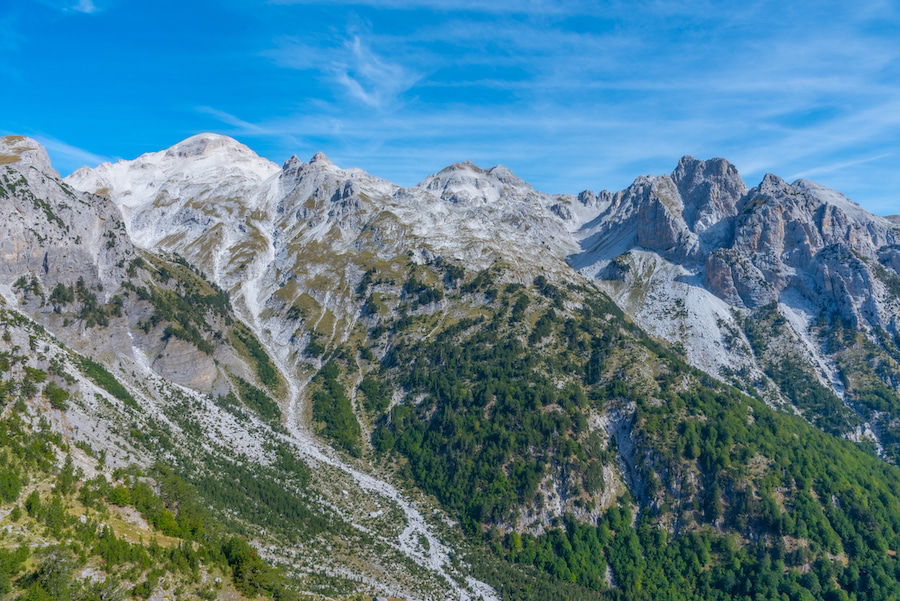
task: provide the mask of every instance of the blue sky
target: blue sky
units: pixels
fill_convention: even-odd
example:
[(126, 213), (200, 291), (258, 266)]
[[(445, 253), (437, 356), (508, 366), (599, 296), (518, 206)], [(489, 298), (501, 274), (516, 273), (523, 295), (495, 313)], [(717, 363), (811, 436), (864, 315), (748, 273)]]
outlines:
[(599, 2), (523, 0), (318, 1), (158, 0), (21, 0), (0, 5), (0, 131), (31, 135), (43, 141), (63, 174), (82, 165), (163, 149), (196, 132), (213, 131), (233, 136), (278, 163), (295, 154), (305, 159), (320, 149), (341, 166), (357, 166), (407, 186), (453, 162), (468, 159), (487, 167), (501, 162), (544, 192), (621, 189), (639, 174), (670, 172), (681, 155), (723, 156), (735, 163), (751, 186), (767, 171), (789, 179), (806, 177), (838, 189), (878, 214), (900, 213), (900, 2)]

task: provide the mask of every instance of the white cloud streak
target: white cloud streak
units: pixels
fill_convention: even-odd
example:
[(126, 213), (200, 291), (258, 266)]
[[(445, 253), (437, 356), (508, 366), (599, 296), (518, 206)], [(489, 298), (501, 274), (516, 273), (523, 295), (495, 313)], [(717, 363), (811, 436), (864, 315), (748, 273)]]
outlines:
[(71, 8), (76, 12), (87, 14), (91, 14), (95, 13), (99, 10), (92, 0), (80, 0)]
[(70, 171), (85, 165), (94, 166), (114, 159), (70, 144), (58, 139), (42, 134), (34, 134), (34, 138), (45, 147), (53, 162), (55, 167), (62, 172)]
[(427, 10), (447, 12), (467, 12), (493, 14), (537, 14), (560, 15), (596, 13), (604, 10), (595, 3), (576, 0), (521, 0), (515, 1), (497, 0), (492, 2), (480, 0), (270, 0), (270, 4), (285, 5), (318, 5), (356, 7), (368, 7), (386, 10)]
[(357, 33), (332, 46), (316, 46), (294, 39), (283, 40), (278, 48), (268, 53), (278, 64), (293, 69), (318, 71), (338, 85), (341, 92), (358, 102), (374, 108), (382, 108), (399, 103), (402, 94), (411, 88), (420, 77), (413, 71), (397, 63), (386, 60), (374, 51)]
[(95, 0), (39, 0), (40, 3), (51, 8), (61, 12), (70, 14), (75, 13), (87, 15), (96, 14), (102, 12), (103, 7), (97, 4)]
[(824, 174), (831, 174), (848, 168), (873, 162), (892, 156), (894, 153), (882, 153), (874, 156), (824, 165), (796, 173), (788, 177), (789, 181)]

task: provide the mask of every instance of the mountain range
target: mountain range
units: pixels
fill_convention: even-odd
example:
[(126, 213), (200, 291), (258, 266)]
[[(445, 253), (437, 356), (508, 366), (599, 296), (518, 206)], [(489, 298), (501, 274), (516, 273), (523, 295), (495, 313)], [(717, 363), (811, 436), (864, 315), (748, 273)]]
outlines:
[[(115, 565), (82, 540), (78, 578), (121, 582), (123, 596), (338, 598), (367, 593), (407, 599), (752, 599), (892, 599), (899, 593), (900, 461), (900, 217), (876, 217), (839, 193), (804, 179), (789, 183), (770, 173), (750, 188), (727, 160), (683, 158), (669, 175), (639, 177), (624, 190), (557, 194), (540, 193), (505, 167), (455, 163), (407, 189), (357, 169), (341, 169), (321, 153), (277, 166), (231, 138), (202, 133), (165, 150), (60, 176), (37, 141), (16, 136), (0, 138), (0, 281), (5, 418), (63, 440), (50, 465), (7, 462), (14, 473), (36, 473), (6, 505), (6, 536), (27, 542), (37, 559), (52, 536), (67, 550), (78, 524), (53, 530), (37, 510), (11, 523), (12, 507), (33, 490), (124, 539), (107, 515), (124, 512), (141, 528), (211, 551), (193, 572), (125, 560)], [(123, 502), (112, 490), (137, 490), (145, 482), (180, 527), (161, 528), (145, 505)], [(74, 499), (77, 490), (90, 490), (87, 473), (106, 477), (105, 512)], [(8, 589), (43, 586), (40, 574), (21, 563)], [(80, 466), (85, 476), (68, 489), (40, 482), (66, 474), (66, 460)], [(278, 578), (249, 576), (238, 555), (277, 567)], [(211, 525), (201, 533), (182, 525), (194, 504)]]

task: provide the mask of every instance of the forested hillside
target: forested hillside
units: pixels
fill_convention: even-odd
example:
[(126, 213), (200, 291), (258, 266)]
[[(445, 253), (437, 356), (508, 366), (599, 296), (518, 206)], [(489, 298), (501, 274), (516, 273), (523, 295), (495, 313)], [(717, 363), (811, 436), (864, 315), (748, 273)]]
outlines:
[[(495, 554), (528, 573), (539, 571), (559, 582), (579, 585), (572, 598), (594, 597), (588, 590), (623, 599), (744, 599), (785, 597), (792, 599), (893, 599), (899, 593), (896, 553), (900, 523), (900, 473), (859, 446), (821, 432), (797, 416), (782, 413), (686, 365), (674, 351), (649, 339), (601, 294), (585, 286), (555, 287), (539, 276), (529, 287), (504, 281), (502, 270), (485, 270), (432, 294), (470, 312), (431, 331), (427, 314), (380, 322), (369, 332), (396, 337), (362, 392), (377, 424), (371, 437), (375, 455), (397, 466), (456, 515), (465, 531), (482, 538)], [(518, 571), (500, 586), (512, 598), (529, 598)], [(386, 381), (406, 395), (404, 400), (386, 410), (380, 391)], [(417, 295), (405, 293), (409, 310), (419, 302)]]

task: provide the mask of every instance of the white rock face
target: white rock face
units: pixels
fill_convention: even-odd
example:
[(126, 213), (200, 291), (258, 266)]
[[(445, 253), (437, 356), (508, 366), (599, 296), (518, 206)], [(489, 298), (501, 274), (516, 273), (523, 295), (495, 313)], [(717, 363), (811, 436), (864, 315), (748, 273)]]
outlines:
[[(44, 303), (42, 296), (48, 296), (56, 284), (73, 285), (80, 280), (102, 303), (108, 301), (120, 286), (125, 273), (125, 266), (134, 256), (134, 249), (127, 235), (119, 210), (107, 199), (79, 192), (62, 182), (50, 163), (45, 150), (34, 140), (17, 136), (0, 137), (0, 285), (11, 286), (21, 278), (33, 279), (39, 286), (28, 295), (29, 301), (46, 316), (50, 317), (50, 307)], [(86, 337), (84, 342), (93, 342), (95, 347), (107, 351), (118, 351), (114, 339), (91, 341)], [(81, 334), (72, 329), (73, 343)]]
[[(501, 165), (487, 170), (465, 161), (448, 167), (406, 190), (357, 169), (340, 169), (319, 152), (307, 164), (293, 157), (280, 169), (230, 138), (202, 133), (161, 152), (75, 172), (66, 181), (77, 189), (106, 194), (121, 208), (131, 235), (139, 246), (181, 253), (229, 291), (243, 286), (248, 269), (257, 272), (263, 302), (289, 280), (311, 279), (334, 267), (333, 260), (366, 250), (385, 260), (410, 251), (417, 256), (444, 256), (477, 267), (503, 258), (527, 271), (543, 270), (566, 275), (564, 260), (588, 277), (597, 277), (646, 328), (662, 335), (660, 321), (639, 319), (642, 313), (657, 314), (672, 302), (684, 303), (688, 313), (699, 312), (687, 321), (704, 324), (701, 332), (685, 323), (676, 338), (669, 327), (667, 338), (684, 343), (690, 356), (709, 358), (701, 366), (714, 372), (715, 357), (721, 357), (720, 366), (733, 365), (733, 358), (708, 347), (707, 319), (700, 319), (717, 296), (731, 308), (752, 308), (778, 300), (788, 291), (797, 291), (814, 306), (833, 311), (862, 328), (888, 326), (897, 322), (875, 276), (852, 276), (845, 263), (835, 259), (843, 250), (892, 267), (899, 262), (897, 225), (870, 214), (840, 194), (804, 180), (791, 185), (771, 175), (749, 191), (734, 166), (722, 159), (701, 161), (685, 156), (670, 176), (642, 176), (622, 192), (552, 196), (538, 192)], [(672, 278), (671, 294), (658, 293), (650, 300), (628, 302), (621, 294), (621, 263), (612, 261), (632, 249), (650, 251), (685, 272)], [(348, 286), (359, 270), (346, 270), (335, 275)], [(677, 292), (692, 277), (690, 294)], [(729, 310), (718, 316), (733, 327)], [(665, 278), (658, 274), (651, 277), (657, 288)]]
[(161, 152), (148, 153), (134, 160), (103, 164), (94, 169), (81, 168), (65, 179), (72, 187), (112, 198), (121, 209), (135, 243), (146, 248), (156, 247), (179, 228), (189, 227), (197, 231), (213, 221), (239, 220), (241, 216), (253, 211), (262, 199), (257, 194), (261, 183), (278, 172), (277, 165), (259, 157), (245, 146), (228, 137), (211, 134), (199, 134)]
[[(75, 188), (106, 195), (121, 208), (131, 237), (139, 247), (181, 254), (247, 307), (278, 310), (273, 297), (290, 284), (290, 290), (279, 295), (284, 305), (306, 294), (349, 326), (348, 320), (359, 310), (347, 298), (371, 260), (394, 261), (412, 254), (414, 261), (443, 256), (478, 270), (500, 259), (520, 266), (527, 281), (544, 271), (573, 277), (565, 257), (579, 249), (566, 223), (551, 208), (563, 202), (587, 206), (569, 197), (542, 195), (502, 166), (484, 170), (469, 163), (457, 164), (431, 176), (413, 188), (405, 189), (356, 169), (340, 169), (319, 152), (306, 163), (292, 156), (280, 169), (231, 139), (203, 133), (162, 152), (75, 172), (65, 180)], [(272, 331), (285, 331), (278, 320), (262, 325)], [(330, 291), (321, 290), (323, 277), (334, 286)]]
[[(269, 465), (272, 442), (282, 439), (315, 469), (316, 497), (338, 482), (346, 496), (324, 508), (374, 540), (381, 555), (370, 559), (376, 571), (354, 565), (368, 559), (355, 556), (353, 567), (326, 568), (409, 599), (427, 592), (429, 598), (496, 600), (494, 591), (451, 560), (451, 549), (437, 536), (433, 518), (424, 516), (414, 501), (387, 482), (351, 465), (301, 427), (299, 419), (289, 419), (288, 432), (275, 431), (255, 417), (239, 419), (222, 407), (221, 369), (250, 380), (255, 377), (224, 341), (204, 355), (194, 344), (151, 328), (142, 294), (144, 268), (133, 268), (134, 259), (152, 257), (138, 249), (180, 252), (233, 290), (237, 314), (261, 341), (283, 377), (288, 393), (284, 401), (288, 415), (297, 418), (305, 380), (297, 376), (297, 346), (280, 337), (290, 322), (269, 314), (273, 295), (297, 269), (334, 269), (333, 256), (314, 264), (288, 244), (301, 241), (309, 251), (318, 244), (338, 253), (360, 251), (353, 243), (380, 209), (366, 198), (393, 194), (399, 188), (357, 170), (340, 170), (319, 154), (306, 164), (293, 158), (281, 169), (227, 138), (202, 134), (157, 154), (73, 174), (69, 180), (86, 192), (61, 181), (42, 150), (32, 139), (0, 138), (0, 216), (3, 220), (0, 242), (0, 302), (44, 324), (66, 345), (103, 362), (132, 393), (136, 407), (131, 407), (103, 392), (98, 396), (119, 410), (116, 416), (101, 414), (96, 386), (85, 378), (86, 403), (72, 408), (60, 428), (97, 442), (118, 461), (117, 449), (125, 449), (120, 463), (154, 460), (101, 428), (105, 420), (138, 419), (158, 422), (174, 444), (195, 454), (199, 449), (227, 460)], [(57, 283), (70, 285), (80, 278), (101, 303), (120, 293), (128, 297), (121, 313), (101, 328), (62, 321), (46, 298)], [(374, 504), (383, 510), (373, 519), (391, 526), (378, 535), (358, 524), (355, 514)], [(183, 414), (186, 402), (198, 428), (188, 436), (167, 416)], [(320, 570), (334, 560), (330, 550), (313, 547)], [(384, 559), (399, 566), (385, 573), (378, 563)], [(317, 219), (307, 219), (302, 205), (307, 201)], [(339, 299), (340, 274), (329, 282)], [(303, 273), (304, 282), (322, 273), (311, 270)], [(330, 305), (326, 291), (321, 318)], [(25, 275), (27, 291), (15, 283)], [(398, 242), (386, 240), (386, 247), (395, 248)], [(110, 199), (124, 199), (118, 207)]]
[[(74, 187), (106, 195), (120, 206), (135, 244), (148, 250), (177, 253), (202, 270), (215, 283), (229, 292), (239, 315), (265, 346), (287, 383), (285, 415), (293, 446), (318, 469), (333, 469), (371, 495), (397, 506), (407, 521), (397, 541), (388, 541), (397, 551), (438, 578), (459, 601), (497, 598), (489, 586), (467, 576), (461, 584), (459, 571), (451, 566), (449, 551), (414, 504), (389, 484), (348, 464), (304, 429), (302, 416), (306, 379), (296, 376), (298, 370), (310, 367), (299, 351), (305, 346), (295, 339), (297, 326), (286, 317), (286, 309), (303, 295), (321, 309), (306, 325), (306, 333), (327, 317), (332, 321), (330, 337), (338, 343), (349, 335), (359, 310), (352, 291), (365, 268), (359, 257), (390, 261), (412, 249), (425, 255), (436, 251), (426, 243), (434, 227), (445, 228), (449, 202), (420, 190), (408, 191), (357, 169), (340, 169), (319, 152), (306, 163), (292, 156), (281, 168), (258, 157), (243, 145), (224, 137), (202, 134), (164, 151), (72, 174), (67, 180)], [(204, 375), (193, 368), (190, 375), (198, 378)], [(173, 352), (171, 361), (179, 362), (179, 355)], [(342, 490), (349, 503), (350, 490)], [(562, 254), (556, 261), (565, 267)], [(428, 541), (423, 549), (418, 541)]]

